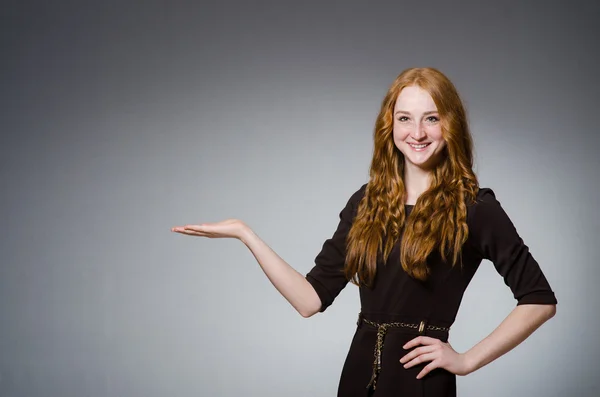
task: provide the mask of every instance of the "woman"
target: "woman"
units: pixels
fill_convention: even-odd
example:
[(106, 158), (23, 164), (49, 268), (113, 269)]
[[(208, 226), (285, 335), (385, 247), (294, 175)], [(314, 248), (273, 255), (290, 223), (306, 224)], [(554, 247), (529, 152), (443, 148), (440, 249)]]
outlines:
[[(312, 270), (305, 277), (288, 265), (241, 220), (227, 220), (219, 223), (174, 227), (172, 231), (194, 236), (238, 238), (249, 248), (273, 285), (304, 318), (326, 309), (349, 281), (360, 287), (361, 309), (356, 331), (340, 379), (338, 396), (456, 396), (456, 375), (466, 375), (482, 367), (515, 347), (555, 314), (556, 298), (541, 270), (490, 189), (480, 188), (472, 168), (472, 142), (463, 106), (455, 87), (446, 76), (433, 68), (412, 68), (401, 73), (391, 86), (382, 104), (374, 131), (374, 149), (369, 182), (353, 194), (340, 214), (340, 222), (333, 236), (325, 242)], [(483, 258), (491, 260), (517, 300), (517, 306), (492, 333), (465, 353), (457, 353), (447, 341), (449, 329), (454, 321), (464, 292)]]

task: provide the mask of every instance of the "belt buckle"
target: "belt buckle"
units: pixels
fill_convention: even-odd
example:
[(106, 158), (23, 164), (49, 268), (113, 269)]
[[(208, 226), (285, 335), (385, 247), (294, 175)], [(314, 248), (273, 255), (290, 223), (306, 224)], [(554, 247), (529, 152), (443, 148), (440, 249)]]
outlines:
[(421, 322), (419, 324), (418, 331), (419, 335), (423, 335), (425, 332), (427, 324), (427, 320), (421, 320)]

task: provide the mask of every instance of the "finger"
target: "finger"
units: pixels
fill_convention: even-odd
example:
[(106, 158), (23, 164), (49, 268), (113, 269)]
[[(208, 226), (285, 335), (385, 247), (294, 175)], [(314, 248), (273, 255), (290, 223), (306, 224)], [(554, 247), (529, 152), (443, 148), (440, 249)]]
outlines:
[(190, 227), (191, 226), (199, 226), (197, 225), (186, 225), (184, 226), (175, 226), (171, 228), (171, 231), (177, 232), (179, 231), (183, 231)]
[(184, 234), (192, 236), (207, 237), (214, 237), (214, 235), (209, 233), (199, 232), (194, 231), (190, 230), (187, 230), (182, 233)]
[(201, 224), (203, 225), (193, 225), (177, 226), (172, 228), (171, 230), (175, 232), (192, 235), (200, 235), (194, 233), (204, 233), (201, 235), (208, 237), (209, 237), (208, 233), (210, 233), (205, 224)]
[(182, 228), (185, 230), (189, 230), (199, 232), (206, 232), (207, 230), (207, 228), (205, 224), (200, 224), (202, 225), (186, 225)]
[(421, 345), (426, 345), (437, 344), (441, 343), (441, 340), (434, 338), (426, 336), (418, 336), (405, 344), (403, 347), (405, 349), (409, 349), (416, 346)]
[(195, 236), (205, 237), (209, 237), (212, 236), (208, 233), (202, 232), (198, 232), (193, 230), (181, 229), (178, 228), (173, 230), (175, 232), (186, 235)]
[(400, 359), (400, 363), (405, 363), (422, 354), (429, 353), (435, 350), (435, 346), (430, 345), (427, 345), (416, 348), (409, 353), (404, 356)]
[(422, 371), (418, 374), (416, 378), (419, 379), (423, 378), (425, 376), (434, 369), (439, 367), (437, 361), (432, 361), (432, 362), (425, 366)]
[(422, 363), (432, 361), (439, 357), (438, 356), (435, 352), (431, 352), (433, 353), (429, 353), (420, 355), (404, 365), (404, 368), (410, 368), (414, 366)]

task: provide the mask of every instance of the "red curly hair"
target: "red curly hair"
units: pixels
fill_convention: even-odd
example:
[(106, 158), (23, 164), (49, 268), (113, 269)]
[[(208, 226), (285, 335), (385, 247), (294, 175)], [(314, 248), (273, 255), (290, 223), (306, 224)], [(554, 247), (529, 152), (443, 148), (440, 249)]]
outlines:
[[(371, 286), (375, 277), (377, 264), (380, 260), (385, 262), (402, 232), (400, 263), (404, 270), (412, 277), (419, 280), (427, 280), (430, 271), (426, 259), (436, 250), (444, 261), (450, 261), (453, 266), (460, 262), (460, 252), (468, 236), (467, 219), (467, 202), (474, 202), (478, 189), (478, 181), (472, 169), (473, 165), (472, 140), (463, 104), (455, 87), (445, 75), (433, 68), (411, 68), (402, 72), (391, 85), (383, 101), (376, 121), (374, 133), (374, 150), (370, 170), (370, 178), (347, 239), (347, 248), (345, 271), (346, 276), (353, 284)], [(406, 86), (418, 86), (430, 94), (439, 112), (443, 138), (446, 143), (442, 158), (432, 171), (431, 185), (417, 200), (409, 217), (405, 214), (406, 191), (403, 178), (405, 158), (393, 142), (393, 110), (399, 94)]]

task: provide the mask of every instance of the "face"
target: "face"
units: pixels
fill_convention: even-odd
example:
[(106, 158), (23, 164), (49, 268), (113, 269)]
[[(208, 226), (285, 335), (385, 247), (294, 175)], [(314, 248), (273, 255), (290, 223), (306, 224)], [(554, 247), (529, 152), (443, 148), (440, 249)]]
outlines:
[(442, 129), (436, 105), (428, 92), (417, 86), (408, 86), (401, 91), (396, 101), (394, 109), (393, 140), (396, 146), (404, 156), (406, 166), (415, 166), (429, 171), (439, 160), (446, 143), (442, 137)]

